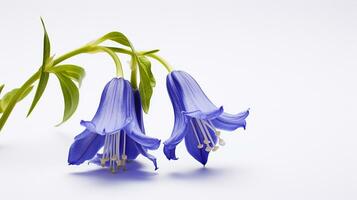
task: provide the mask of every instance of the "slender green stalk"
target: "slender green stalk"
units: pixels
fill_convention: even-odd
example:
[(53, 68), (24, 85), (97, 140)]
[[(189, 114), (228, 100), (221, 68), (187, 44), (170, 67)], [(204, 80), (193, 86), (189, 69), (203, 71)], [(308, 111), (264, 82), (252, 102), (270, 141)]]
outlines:
[(116, 67), (116, 73), (118, 77), (123, 77), (124, 75), (122, 67), (122, 65), (119, 58), (115, 53), (115, 52), (108, 48), (103, 46), (97, 46), (93, 49), (108, 53), (111, 56), (115, 63)]
[[(136, 53), (138, 53), (145, 56), (150, 57), (156, 60), (160, 63), (166, 68), (168, 72), (172, 72), (173, 70), (173, 68), (166, 60), (159, 56), (153, 53), (155, 53), (159, 51), (157, 50), (152, 50), (150, 51), (140, 51)], [(129, 55), (133, 55), (133, 52), (129, 50), (121, 48), (111, 47), (106, 47), (108, 48), (115, 52), (120, 53), (126, 54)]]
[[(27, 88), (31, 86), (40, 76), (40, 71), (38, 71), (30, 77), (20, 88), (19, 91), (23, 91)], [(9, 104), (6, 108), (4, 112), (1, 116), (1, 119), (7, 119), (11, 113), (15, 106), (17, 102), (18, 101), (13, 101), (9, 103)], [(12, 98), (16, 99), (20, 99), (19, 98), (22, 94), (22, 92), (17, 92), (15, 96)], [(0, 130), (2, 129), (6, 121), (7, 120), (0, 120)]]
[(168, 72), (172, 72), (173, 70), (172, 66), (165, 60), (161, 57), (155, 54), (146, 54), (147, 57), (150, 57), (158, 61), (159, 62), (166, 68)]
[(131, 83), (132, 87), (134, 90), (138, 88), (137, 83), (137, 62), (134, 56), (132, 56), (131, 65)]
[(53, 65), (54, 66), (60, 63), (65, 60), (70, 58), (79, 54), (86, 53), (93, 51), (93, 47), (88, 45), (86, 45), (82, 47), (69, 52), (61, 56), (54, 60)]

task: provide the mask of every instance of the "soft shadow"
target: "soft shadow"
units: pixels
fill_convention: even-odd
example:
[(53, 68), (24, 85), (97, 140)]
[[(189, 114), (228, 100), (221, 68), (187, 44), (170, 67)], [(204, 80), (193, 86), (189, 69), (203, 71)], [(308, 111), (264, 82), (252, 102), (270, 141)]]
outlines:
[(228, 172), (231, 171), (231, 168), (213, 168), (201, 167), (203, 168), (195, 169), (190, 171), (180, 172), (174, 172), (169, 175), (172, 178), (182, 180), (193, 180), (212, 179), (219, 179), (225, 177)]
[(82, 172), (78, 172), (70, 173), (73, 177), (83, 178), (87, 179), (91, 179), (96, 181), (98, 180), (102, 180), (106, 182), (118, 182), (139, 181), (151, 181), (159, 174), (154, 171), (150, 172), (141, 170), (143, 166), (143, 165), (136, 161), (129, 161), (126, 166), (127, 166), (126, 172), (125, 170), (124, 172), (122, 168), (114, 173), (110, 172), (111, 171), (107, 168), (103, 168), (99, 167), (99, 168), (95, 170), (91, 170)]

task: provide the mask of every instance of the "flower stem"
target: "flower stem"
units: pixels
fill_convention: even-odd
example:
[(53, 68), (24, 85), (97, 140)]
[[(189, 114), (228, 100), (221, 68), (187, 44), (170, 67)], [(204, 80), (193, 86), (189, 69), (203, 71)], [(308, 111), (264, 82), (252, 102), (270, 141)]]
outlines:
[(93, 47), (88, 45), (86, 45), (82, 47), (69, 52), (61, 56), (54, 60), (53, 66), (54, 66), (64, 61), (65, 60), (82, 53), (87, 53), (93, 51)]
[(4, 126), (8, 118), (15, 106), (17, 102), (17, 98), (18, 100), (21, 95), (22, 95), (23, 91), (31, 86), (40, 76), (40, 71), (38, 71), (30, 77), (19, 89), (19, 90), (13, 98), (16, 101), (11, 101), (7, 107), (6, 108), (4, 112), (1, 116), (0, 125), (0, 131)]
[(146, 54), (146, 56), (150, 57), (156, 60), (162, 64), (167, 70), (168, 72), (172, 72), (173, 70), (172, 66), (165, 60), (161, 57), (155, 54)]
[(137, 62), (134, 56), (132, 56), (131, 63), (131, 82), (130, 80), (133, 90), (134, 88), (134, 90), (138, 88), (137, 83)]
[(119, 77), (123, 77), (124, 75), (122, 67), (122, 65), (119, 58), (115, 53), (115, 52), (108, 48), (103, 46), (97, 46), (93, 48), (95, 52), (96, 50), (99, 51), (100, 51), (108, 53), (112, 58), (115, 63), (116, 67), (116, 75)]

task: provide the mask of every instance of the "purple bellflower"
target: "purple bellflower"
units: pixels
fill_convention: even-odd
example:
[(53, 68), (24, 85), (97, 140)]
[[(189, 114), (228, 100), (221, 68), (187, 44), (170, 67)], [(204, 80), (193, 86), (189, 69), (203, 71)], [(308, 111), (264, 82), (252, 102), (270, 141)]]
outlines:
[(246, 122), (245, 120), (249, 114), (249, 109), (246, 111), (235, 115), (229, 114), (224, 112), (223, 107), (216, 107), (206, 96), (198, 84), (188, 73), (181, 71), (172, 71), (167, 77), (167, 88), (174, 110), (175, 120), (172, 134), (170, 138), (164, 142), (164, 153), (169, 160), (177, 160), (175, 153), (176, 146), (184, 139), (187, 151), (198, 161), (204, 165), (207, 163), (209, 153), (218, 149), (217, 143), (222, 146), (226, 144), (220, 136), (220, 133), (217, 129), (232, 131), (240, 127), (246, 128)]
[[(142, 108), (140, 99), (140, 95), (138, 91), (133, 91), (130, 83), (122, 78), (114, 78), (106, 85), (103, 91), (98, 109), (94, 117), (91, 121), (81, 121), (81, 123), (86, 129), (81, 133), (75, 137), (75, 141), (71, 146), (69, 151), (68, 162), (71, 165), (78, 165), (88, 160), (92, 163), (98, 164), (104, 167), (109, 167), (112, 172), (114, 172), (121, 167), (125, 168), (127, 160), (133, 160), (140, 154), (146, 157), (153, 162), (156, 171), (157, 167), (156, 158), (146, 152), (149, 150), (154, 150), (158, 148), (160, 144), (160, 140), (146, 136), (144, 130), (142, 114)], [(102, 149), (103, 153), (98, 153)]]

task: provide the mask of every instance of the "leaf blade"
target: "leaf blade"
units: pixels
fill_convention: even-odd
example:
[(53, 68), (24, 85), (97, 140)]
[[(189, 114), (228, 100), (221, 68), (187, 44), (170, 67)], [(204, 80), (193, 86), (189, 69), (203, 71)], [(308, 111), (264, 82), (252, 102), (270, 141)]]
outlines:
[(0, 95), (5, 85), (3, 84), (1, 85), (0, 86)]
[(41, 22), (44, 30), (43, 49), (43, 58), (42, 65), (40, 69), (40, 78), (36, 92), (29, 110), (27, 114), (27, 117), (31, 114), (33, 110), (42, 96), (47, 85), (47, 84), (49, 77), (49, 73), (45, 71), (48, 66), (48, 63), (50, 63), (54, 60), (50, 58), (50, 52), (51, 47), (50, 42), (46, 28), (46, 27), (42, 18), (41, 17)]
[[(2, 113), (7, 107), (12, 99), (17, 93), (20, 89), (21, 88), (15, 88), (4, 95), (2, 99), (0, 99), (0, 113)], [(17, 102), (21, 101), (22, 100), (32, 91), (33, 87), (34, 86), (29, 86), (31, 87), (26, 88), (19, 96), (16, 101)]]
[(50, 69), (49, 72), (54, 73), (60, 73), (65, 76), (78, 83), (79, 87), (81, 86), (82, 80), (83, 80), (85, 76), (85, 69), (79, 66), (70, 64), (65, 64), (67, 65), (59, 65)]
[(70, 78), (67, 77), (60, 72), (59, 71), (56, 75), (60, 83), (60, 84), (62, 91), (64, 102), (64, 112), (62, 122), (56, 125), (57, 127), (66, 121), (73, 115), (76, 110), (78, 106), (79, 100), (79, 92), (77, 87)]
[(109, 33), (108, 33), (101, 38), (100, 41), (111, 40), (115, 42), (119, 43), (125, 46), (131, 47), (130, 41), (128, 39), (123, 33), (119, 32), (111, 32)]

